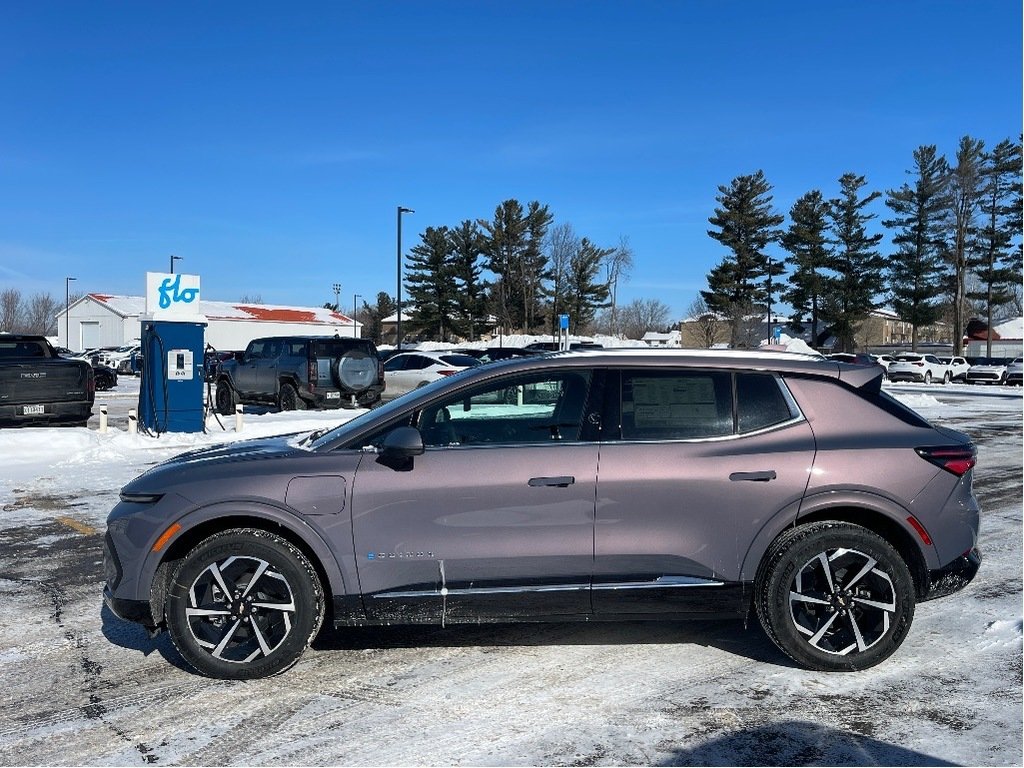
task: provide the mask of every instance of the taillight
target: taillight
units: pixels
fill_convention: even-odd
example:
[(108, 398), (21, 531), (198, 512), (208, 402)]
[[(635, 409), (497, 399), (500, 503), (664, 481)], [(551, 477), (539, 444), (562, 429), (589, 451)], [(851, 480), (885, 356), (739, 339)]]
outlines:
[(457, 373), (457, 370), (451, 369), (447, 369), (443, 370), (436, 371), (440, 376), (449, 376)]
[(318, 379), (318, 363), (316, 358), (310, 358), (308, 364), (308, 376), (309, 388), (311, 391), (315, 391), (317, 379)]
[(976, 465), (977, 452), (973, 444), (966, 445), (931, 447), (920, 447), (915, 450), (921, 457), (947, 471), (959, 477), (964, 475)]
[(918, 367), (922, 367), (924, 366), (924, 362), (922, 361), (916, 361), (918, 362), (914, 362), (913, 364)]

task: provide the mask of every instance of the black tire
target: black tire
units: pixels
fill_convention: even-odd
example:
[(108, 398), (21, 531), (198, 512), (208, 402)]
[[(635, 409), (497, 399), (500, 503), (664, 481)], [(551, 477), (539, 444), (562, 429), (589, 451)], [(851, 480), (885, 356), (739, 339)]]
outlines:
[(214, 535), (201, 542), (179, 563), (170, 584), (165, 605), (165, 619), (175, 646), (190, 665), (206, 676), (223, 679), (255, 679), (280, 673), (294, 664), (320, 629), (325, 611), (324, 593), (315, 570), (302, 552), (284, 538), (260, 529), (232, 529)]
[(279, 396), (279, 407), (281, 411), (300, 410), (305, 410), (307, 406), (306, 402), (300, 397), (296, 389), (292, 384), (285, 382), (280, 385)]
[(237, 394), (227, 380), (222, 379), (217, 382), (215, 393), (215, 407), (217, 412), (222, 415), (233, 415), (238, 402), (238, 398)]
[(942, 384), (945, 385), (949, 384), (951, 381), (951, 376), (949, 372), (945, 372), (947, 373), (944, 373)]
[(932, 375), (930, 371), (926, 371), (926, 372), (924, 376), (924, 382), (927, 386), (927, 384), (931, 384), (932, 380)]
[(912, 623), (915, 607), (915, 589), (906, 562), (886, 540), (862, 527), (840, 521), (825, 521), (792, 528), (772, 543), (757, 575), (754, 598), (758, 616), (768, 636), (788, 656), (806, 668), (823, 671), (855, 671), (872, 667), (890, 656), (903, 643)]

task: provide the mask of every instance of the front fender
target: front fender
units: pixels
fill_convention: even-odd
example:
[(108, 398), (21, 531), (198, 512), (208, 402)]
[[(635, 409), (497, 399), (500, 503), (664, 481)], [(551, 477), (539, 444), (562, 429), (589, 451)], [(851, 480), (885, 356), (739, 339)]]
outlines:
[(329, 582), (323, 586), (327, 595), (346, 594), (345, 580), (336, 557), (320, 533), (303, 518), (287, 508), (265, 502), (243, 500), (239, 501), (221, 501), (192, 510), (173, 521), (167, 528), (177, 524), (180, 528), (160, 551), (154, 552), (150, 546), (142, 571), (141, 585), (152, 585), (159, 566), (170, 555), (176, 557), (184, 555), (189, 549), (215, 530), (237, 527), (279, 527), (285, 529), (289, 537), (301, 542), (312, 555)]

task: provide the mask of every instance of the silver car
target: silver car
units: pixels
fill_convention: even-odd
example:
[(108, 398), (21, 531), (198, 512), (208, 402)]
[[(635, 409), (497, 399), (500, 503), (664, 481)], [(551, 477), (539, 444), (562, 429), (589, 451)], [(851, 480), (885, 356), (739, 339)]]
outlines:
[(754, 610), (769, 637), (791, 658), (813, 670), (859, 670), (879, 663), (895, 651), (910, 631), (916, 602), (955, 592), (972, 580), (981, 562), (976, 544), (980, 511), (971, 489), (976, 450), (966, 434), (937, 428), (881, 391), (882, 368), (825, 362), (794, 354), (623, 350), (567, 353), (495, 362), (439, 380), (327, 432), (257, 440), (196, 451), (162, 463), (127, 484), (108, 519), (105, 560), (107, 605), (118, 615), (156, 630), (166, 628), (184, 659), (200, 672), (219, 678), (252, 678), (278, 673), (294, 663), (327, 619), (337, 628), (366, 625), (744, 617)]

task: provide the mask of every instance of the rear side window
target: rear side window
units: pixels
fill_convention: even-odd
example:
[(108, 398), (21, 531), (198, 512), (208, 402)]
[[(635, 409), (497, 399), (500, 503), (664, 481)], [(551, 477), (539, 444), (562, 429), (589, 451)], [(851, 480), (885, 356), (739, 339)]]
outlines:
[(707, 372), (628, 372), (623, 372), (621, 392), (621, 436), (623, 440), (687, 439), (725, 436), (733, 433), (731, 376), (727, 373)]
[(785, 423), (799, 416), (795, 403), (777, 376), (765, 373), (733, 373), (721, 371), (624, 371), (621, 380), (620, 420), (622, 440), (656, 440), (703, 439), (748, 433)]
[(449, 355), (443, 355), (439, 356), (442, 361), (448, 364), (463, 367), (472, 367), (480, 364), (480, 361), (468, 355), (454, 354)]

